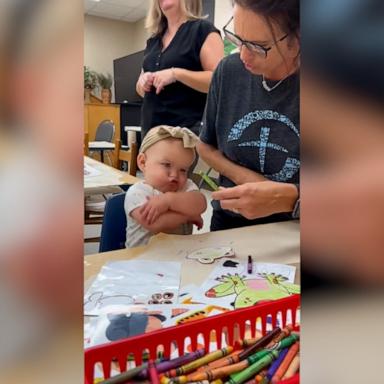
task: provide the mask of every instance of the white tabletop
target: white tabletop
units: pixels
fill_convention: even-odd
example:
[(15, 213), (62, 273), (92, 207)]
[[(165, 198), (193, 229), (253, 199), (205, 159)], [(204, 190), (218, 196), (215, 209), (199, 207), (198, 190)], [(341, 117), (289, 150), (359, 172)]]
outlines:
[(85, 165), (84, 170), (88, 172), (84, 176), (84, 190), (86, 195), (95, 194), (99, 194), (111, 192), (111, 187), (115, 187), (124, 184), (133, 184), (140, 180), (126, 172), (121, 171), (89, 157), (84, 156), (84, 163)]
[[(88, 286), (91, 278), (95, 277), (106, 262), (113, 260), (120, 260), (137, 259), (159, 261), (182, 261), (181, 286), (192, 284), (202, 284), (216, 265), (220, 262), (219, 260), (212, 264), (202, 264), (195, 260), (186, 259), (186, 254), (196, 249), (213, 246), (229, 246), (233, 248), (237, 259), (245, 262), (248, 255), (252, 255), (254, 262), (264, 262), (288, 264), (300, 267), (300, 227), (298, 221), (282, 222), (206, 233), (199, 235), (175, 235), (159, 234), (151, 238), (147, 246), (121, 250), (85, 256), (84, 261), (84, 268), (85, 280)], [(295, 282), (299, 284), (300, 272), (298, 267)]]
[(115, 147), (115, 144), (110, 142), (104, 141), (92, 141), (90, 142), (89, 143), (89, 149), (103, 149), (107, 150), (111, 149), (112, 151)]
[(130, 131), (141, 132), (141, 127), (139, 126), (125, 126), (124, 129), (126, 132)]

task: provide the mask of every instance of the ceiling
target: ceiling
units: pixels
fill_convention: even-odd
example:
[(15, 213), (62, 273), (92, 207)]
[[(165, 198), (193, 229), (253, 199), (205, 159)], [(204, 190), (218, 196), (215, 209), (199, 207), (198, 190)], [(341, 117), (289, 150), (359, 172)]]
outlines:
[(149, 0), (84, 0), (84, 14), (90, 15), (123, 21), (130, 22), (135, 22), (145, 17), (149, 6)]

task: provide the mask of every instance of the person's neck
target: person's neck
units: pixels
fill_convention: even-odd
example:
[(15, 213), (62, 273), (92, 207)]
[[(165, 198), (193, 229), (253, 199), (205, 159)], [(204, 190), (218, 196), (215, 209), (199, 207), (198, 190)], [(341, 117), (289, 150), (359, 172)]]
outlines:
[(269, 73), (264, 73), (264, 77), (266, 80), (275, 81), (279, 81), (288, 77), (293, 74), (299, 70), (299, 65), (295, 63), (291, 63), (293, 64), (289, 66), (284, 66), (277, 68)]
[(167, 22), (168, 26), (167, 27), (168, 33), (172, 35), (173, 34), (175, 34), (180, 26), (187, 20), (185, 16), (177, 13), (166, 14)]

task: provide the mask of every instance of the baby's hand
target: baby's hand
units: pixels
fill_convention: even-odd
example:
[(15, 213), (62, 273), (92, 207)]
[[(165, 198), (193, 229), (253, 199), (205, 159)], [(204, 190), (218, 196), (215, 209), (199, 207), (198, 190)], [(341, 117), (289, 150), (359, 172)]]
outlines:
[(140, 208), (139, 212), (142, 216), (143, 220), (149, 225), (153, 224), (159, 217), (162, 214), (169, 210), (169, 203), (167, 197), (166, 199), (163, 194), (162, 196), (157, 196), (147, 197), (148, 201)]
[(203, 226), (204, 223), (202, 218), (199, 214), (199, 216), (192, 217), (190, 221), (192, 224), (197, 226), (198, 230), (200, 230)]

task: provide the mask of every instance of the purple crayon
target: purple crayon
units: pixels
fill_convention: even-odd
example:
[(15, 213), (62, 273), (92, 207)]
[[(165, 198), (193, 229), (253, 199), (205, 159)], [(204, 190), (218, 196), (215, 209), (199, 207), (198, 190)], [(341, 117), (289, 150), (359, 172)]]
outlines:
[[(180, 366), (188, 363), (205, 355), (205, 349), (203, 348), (191, 353), (178, 357), (174, 359), (160, 362), (156, 366), (156, 370), (158, 374), (177, 368)], [(144, 369), (135, 377), (142, 379), (148, 378), (148, 369)]]

